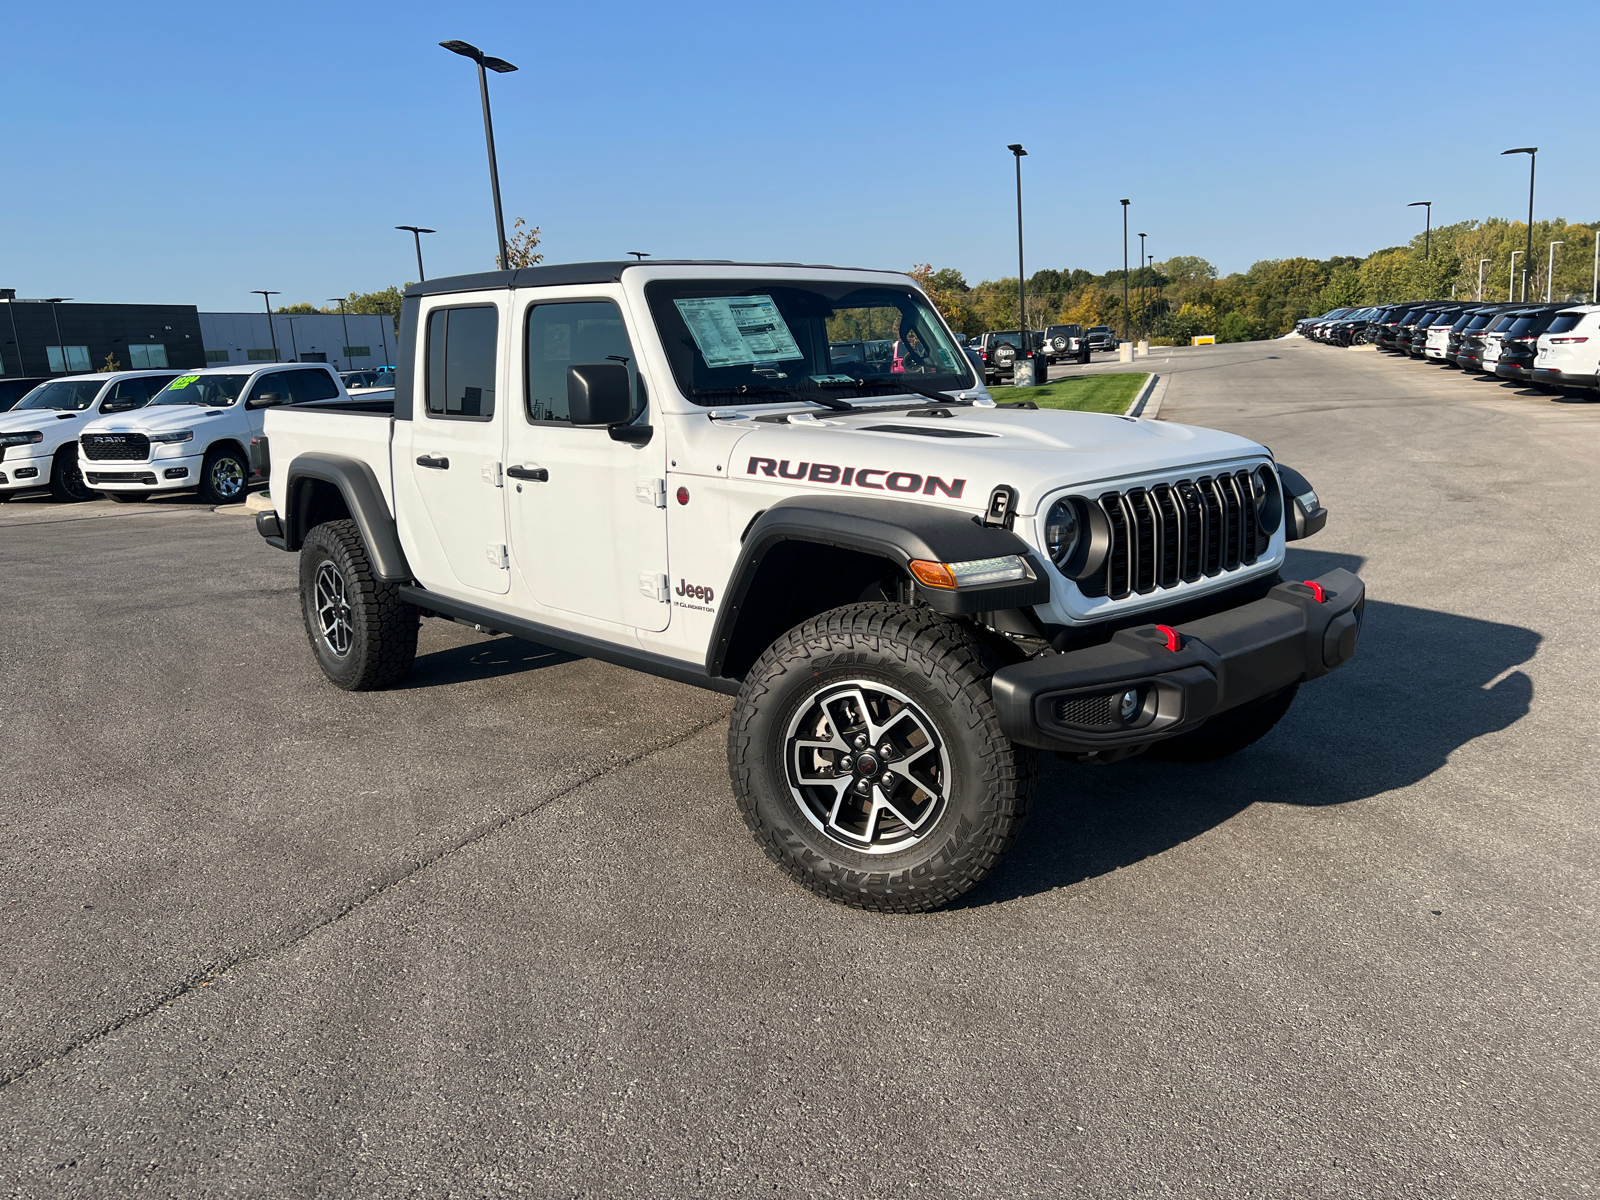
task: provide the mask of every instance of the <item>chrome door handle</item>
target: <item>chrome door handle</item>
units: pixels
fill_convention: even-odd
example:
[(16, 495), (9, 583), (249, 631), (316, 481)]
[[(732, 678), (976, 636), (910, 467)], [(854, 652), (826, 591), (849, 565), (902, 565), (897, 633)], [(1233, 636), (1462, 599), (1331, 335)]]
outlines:
[(415, 460), (418, 466), (443, 470), (449, 468), (449, 458), (441, 456), (437, 457), (429, 455), (420, 456)]
[(548, 470), (543, 468), (529, 468), (521, 466), (512, 466), (505, 469), (506, 475), (515, 479), (542, 482), (547, 482), (549, 478)]

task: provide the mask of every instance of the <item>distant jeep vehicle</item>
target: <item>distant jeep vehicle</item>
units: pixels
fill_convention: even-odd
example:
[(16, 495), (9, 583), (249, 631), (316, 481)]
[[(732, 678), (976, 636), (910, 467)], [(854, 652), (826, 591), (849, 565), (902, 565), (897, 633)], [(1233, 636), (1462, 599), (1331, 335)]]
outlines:
[[(271, 545), (299, 553), (299, 600), (310, 650), (329, 681), (351, 691), (400, 684), (413, 666), (420, 616), (448, 619), (735, 696), (726, 752), (734, 800), (760, 847), (790, 876), (830, 900), (881, 911), (918, 911), (949, 903), (987, 876), (1015, 839), (1032, 801), (1038, 749), (1101, 764), (1145, 752), (1183, 763), (1217, 759), (1248, 747), (1285, 716), (1301, 684), (1325, 675), (1355, 654), (1365, 598), (1361, 579), (1341, 569), (1304, 582), (1281, 577), (1287, 543), (1320, 530), (1328, 517), (1310, 484), (1259, 444), (1228, 433), (1108, 415), (995, 404), (926, 295), (903, 273), (794, 265), (632, 261), (543, 266), (415, 283), (404, 293), (395, 399), (280, 406), (266, 412), (273, 506), (256, 524)], [(834, 355), (860, 329), (896, 331), (886, 366)]]
[[(1024, 335), (1017, 331), (995, 331), (981, 334), (977, 347), (984, 366), (984, 384), (994, 384), (1013, 378), (1017, 358), (1024, 356)], [(1028, 342), (1034, 341), (1030, 335)]]
[(1100, 325), (1090, 327), (1087, 332), (1087, 338), (1091, 351), (1097, 351), (1108, 352), (1118, 350), (1120, 342), (1108, 326)]
[(1048, 326), (1044, 333), (1044, 348), (1051, 364), (1070, 359), (1086, 365), (1090, 361), (1091, 347), (1082, 325), (1073, 324)]

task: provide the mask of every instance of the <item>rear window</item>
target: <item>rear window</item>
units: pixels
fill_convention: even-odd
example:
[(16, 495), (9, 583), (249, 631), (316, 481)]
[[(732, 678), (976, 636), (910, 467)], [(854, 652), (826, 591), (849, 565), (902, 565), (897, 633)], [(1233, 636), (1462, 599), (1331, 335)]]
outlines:
[(1495, 317), (1493, 322), (1488, 328), (1488, 332), (1502, 332), (1509, 328), (1515, 321), (1519, 319), (1515, 314), (1507, 313)]
[(1517, 317), (1505, 332), (1510, 337), (1516, 337), (1524, 334), (1535, 327), (1539, 318), (1531, 316)]
[(1577, 328), (1587, 314), (1579, 312), (1558, 313), (1546, 332), (1553, 334), (1565, 333)]

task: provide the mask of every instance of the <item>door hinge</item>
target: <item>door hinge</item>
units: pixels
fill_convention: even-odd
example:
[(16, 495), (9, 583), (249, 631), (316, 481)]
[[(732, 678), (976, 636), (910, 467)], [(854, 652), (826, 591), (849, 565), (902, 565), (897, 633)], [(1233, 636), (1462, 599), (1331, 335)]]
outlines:
[(642, 573), (639, 577), (639, 586), (641, 594), (661, 602), (667, 602), (670, 598), (669, 582), (667, 574), (649, 573)]
[(484, 481), (494, 487), (504, 487), (502, 465), (503, 464), (497, 461), (483, 465), (481, 469), (481, 475)]
[(636, 499), (643, 503), (651, 504), (657, 508), (666, 508), (666, 482), (664, 478), (653, 479), (641, 479), (636, 482)]
[(503, 544), (489, 544), (486, 548), (486, 556), (489, 563), (497, 569), (505, 570), (509, 568), (509, 563), (507, 546)]

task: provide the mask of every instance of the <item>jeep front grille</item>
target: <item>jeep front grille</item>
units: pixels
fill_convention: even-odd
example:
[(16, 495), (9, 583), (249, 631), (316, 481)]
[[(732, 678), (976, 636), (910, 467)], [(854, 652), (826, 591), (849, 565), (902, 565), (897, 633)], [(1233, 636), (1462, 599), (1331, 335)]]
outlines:
[(1095, 502), (1109, 523), (1111, 544), (1103, 568), (1076, 583), (1084, 597), (1120, 599), (1211, 577), (1254, 564), (1271, 542), (1258, 521), (1251, 486), (1251, 471), (1241, 471), (1102, 494)]
[(114, 433), (110, 434), (86, 434), (80, 440), (85, 456), (92, 461), (146, 461), (149, 456), (149, 438), (141, 433)]

